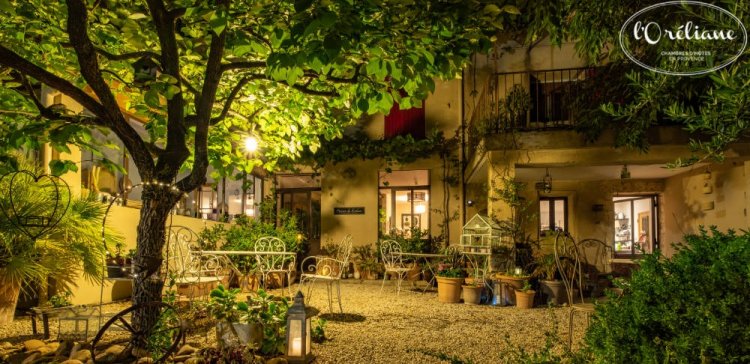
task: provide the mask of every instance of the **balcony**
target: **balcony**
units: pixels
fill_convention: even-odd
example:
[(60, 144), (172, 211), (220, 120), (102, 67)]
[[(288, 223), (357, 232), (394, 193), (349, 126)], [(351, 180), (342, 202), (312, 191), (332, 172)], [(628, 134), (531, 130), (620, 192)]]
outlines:
[(468, 137), (470, 156), (484, 136), (500, 133), (562, 129), (572, 129), (576, 124), (576, 100), (586, 80), (594, 76), (596, 68), (571, 68), (565, 69), (502, 73), (496, 73), (489, 79), (480, 93), (470, 118)]

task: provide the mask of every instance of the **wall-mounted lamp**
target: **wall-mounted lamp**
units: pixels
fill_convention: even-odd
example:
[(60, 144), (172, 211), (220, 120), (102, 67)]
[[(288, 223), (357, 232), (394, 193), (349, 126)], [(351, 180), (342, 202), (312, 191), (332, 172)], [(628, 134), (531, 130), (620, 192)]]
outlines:
[(549, 169), (547, 167), (545, 175), (542, 180), (541, 182), (537, 182), (535, 185), (536, 189), (545, 193), (550, 193), (552, 190), (552, 181), (551, 177), (549, 173)]

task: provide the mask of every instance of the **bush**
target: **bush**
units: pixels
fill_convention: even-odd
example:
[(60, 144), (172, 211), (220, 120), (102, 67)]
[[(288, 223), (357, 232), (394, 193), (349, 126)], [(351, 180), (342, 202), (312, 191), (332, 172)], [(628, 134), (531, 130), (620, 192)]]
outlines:
[(600, 305), (585, 338), (588, 353), (599, 363), (737, 363), (750, 361), (750, 292), (750, 235), (745, 231), (740, 236), (731, 231), (725, 234), (712, 227), (710, 233), (701, 227), (699, 235), (686, 235), (685, 243), (676, 245), (677, 253), (669, 260), (657, 254), (646, 255), (640, 265), (640, 269), (633, 274), (628, 291), (625, 295)]
[[(277, 237), (285, 243), (286, 250), (292, 252), (300, 252), (302, 248), (300, 240), (297, 220), (290, 212), (283, 212), (280, 216), (281, 225), (277, 227), (275, 222), (266, 222), (255, 219), (250, 219), (244, 216), (239, 216), (228, 230), (222, 227), (206, 228), (199, 234), (202, 245), (207, 247), (216, 246), (220, 240), (225, 241), (220, 249), (234, 251), (254, 251), (256, 241), (262, 237)], [(230, 256), (231, 261), (242, 270), (247, 271), (255, 265), (255, 258), (250, 256)]]

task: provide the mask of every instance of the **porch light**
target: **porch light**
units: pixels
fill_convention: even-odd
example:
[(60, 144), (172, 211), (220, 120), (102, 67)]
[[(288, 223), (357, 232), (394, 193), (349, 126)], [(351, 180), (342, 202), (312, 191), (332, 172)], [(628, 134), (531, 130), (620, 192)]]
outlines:
[(549, 169), (547, 167), (545, 176), (543, 179), (543, 189), (544, 193), (550, 193), (552, 190), (552, 182), (551, 177), (549, 173)]
[(244, 139), (245, 150), (252, 153), (258, 150), (258, 140), (253, 136), (249, 136)]
[(311, 325), (310, 318), (307, 316), (304, 303), (304, 298), (300, 290), (294, 297), (294, 302), (287, 312), (287, 320), (286, 335), (287, 343), (286, 358), (288, 363), (308, 363), (312, 361), (313, 357), (310, 346), (311, 342)]

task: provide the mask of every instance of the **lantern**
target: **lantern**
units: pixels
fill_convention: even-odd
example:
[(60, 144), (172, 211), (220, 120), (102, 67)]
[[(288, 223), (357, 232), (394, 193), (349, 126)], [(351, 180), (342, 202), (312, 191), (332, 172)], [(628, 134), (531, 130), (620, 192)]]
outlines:
[(311, 351), (311, 325), (310, 318), (307, 316), (304, 303), (304, 297), (299, 290), (294, 298), (293, 305), (287, 310), (287, 322), (286, 333), (287, 343), (286, 358), (289, 363), (309, 363), (313, 358)]

